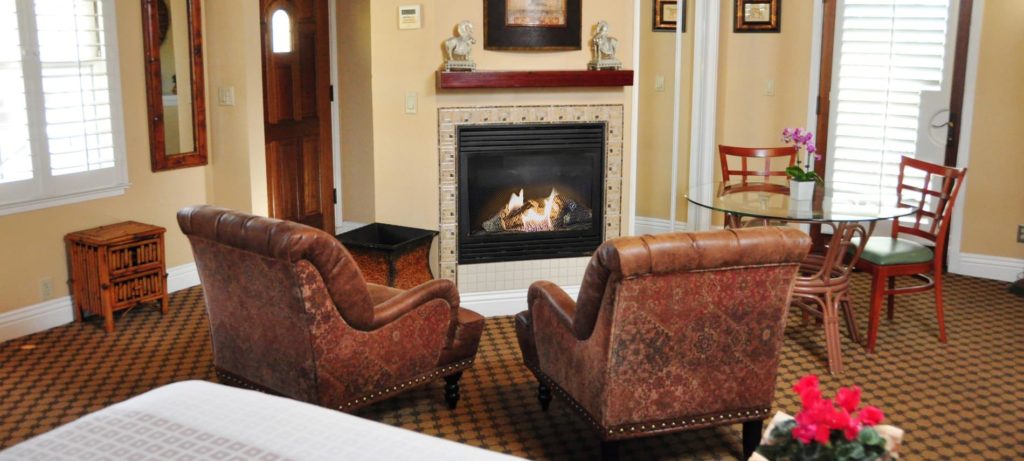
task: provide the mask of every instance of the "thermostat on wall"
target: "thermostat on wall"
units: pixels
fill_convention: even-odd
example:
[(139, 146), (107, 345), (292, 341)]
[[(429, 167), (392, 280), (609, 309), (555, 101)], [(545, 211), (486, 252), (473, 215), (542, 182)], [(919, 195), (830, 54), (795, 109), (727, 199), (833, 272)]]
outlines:
[(398, 11), (399, 29), (421, 29), (421, 5), (417, 4), (418, 5), (407, 5), (399, 6)]

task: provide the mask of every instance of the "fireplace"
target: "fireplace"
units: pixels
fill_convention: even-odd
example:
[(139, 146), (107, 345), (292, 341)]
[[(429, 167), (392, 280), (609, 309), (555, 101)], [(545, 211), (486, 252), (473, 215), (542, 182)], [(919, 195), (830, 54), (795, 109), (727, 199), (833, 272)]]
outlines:
[(458, 260), (460, 264), (588, 256), (602, 243), (604, 200), (605, 122), (592, 123), (526, 124), (508, 125), (498, 124), (461, 126), (456, 130), (458, 154)]

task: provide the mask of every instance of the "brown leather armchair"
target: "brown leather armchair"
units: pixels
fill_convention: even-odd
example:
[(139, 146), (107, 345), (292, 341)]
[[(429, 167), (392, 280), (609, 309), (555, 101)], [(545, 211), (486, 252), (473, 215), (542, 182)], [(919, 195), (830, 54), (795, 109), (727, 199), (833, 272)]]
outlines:
[(772, 405), (786, 318), (797, 267), (810, 248), (810, 237), (795, 228), (770, 227), (697, 233), (680, 233), (618, 238), (604, 243), (591, 258), (576, 302), (552, 282), (535, 282), (528, 291), (529, 310), (516, 315), (516, 329), (525, 364), (538, 377), (540, 403), (546, 411), (554, 391), (599, 432), (605, 457), (615, 458), (617, 440), (744, 422), (744, 460), (757, 445), (763, 421)]
[(473, 363), (485, 321), (479, 314), (459, 307), (459, 294), (449, 280), (433, 280), (406, 291), (366, 283), (350, 255), (335, 237), (309, 226), (206, 206), (186, 208), (178, 212), (178, 224), (190, 240), (202, 283), (211, 327), (215, 368), (222, 382), (261, 390), (346, 412), (442, 377), (447, 381), (445, 398), (452, 409), (459, 399), (458, 379)]

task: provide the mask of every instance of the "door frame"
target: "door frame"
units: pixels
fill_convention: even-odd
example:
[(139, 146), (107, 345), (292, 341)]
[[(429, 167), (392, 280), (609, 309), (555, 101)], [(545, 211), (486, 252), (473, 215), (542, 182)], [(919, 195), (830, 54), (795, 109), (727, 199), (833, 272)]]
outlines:
[(340, 109), (339, 86), (338, 49), (337, 0), (328, 0), (329, 28), (330, 77), (331, 91), (331, 99), (332, 151), (333, 163), (332, 167), (334, 194), (335, 201), (334, 206), (334, 224), (335, 234), (341, 233), (343, 226), (343, 207), (341, 145)]
[[(980, 37), (985, 0), (951, 0), (959, 2), (957, 30), (953, 70), (952, 92), (950, 106), (950, 114), (958, 114), (957, 126), (951, 142), (947, 143), (945, 165), (961, 168), (968, 166), (978, 59), (980, 48)], [(824, 178), (827, 154), (827, 148), (832, 80), (837, 0), (822, 0), (814, 3), (814, 30), (821, 31), (812, 34), (811, 67), (812, 79), (809, 86), (809, 96), (808, 126), (815, 126), (816, 148), (823, 158), (814, 164), (815, 172)], [(961, 250), (963, 219), (963, 209), (967, 190), (963, 186), (952, 217), (945, 259), (951, 272), (962, 273)], [(820, 226), (811, 226), (811, 233), (817, 249), (823, 242), (820, 236)]]

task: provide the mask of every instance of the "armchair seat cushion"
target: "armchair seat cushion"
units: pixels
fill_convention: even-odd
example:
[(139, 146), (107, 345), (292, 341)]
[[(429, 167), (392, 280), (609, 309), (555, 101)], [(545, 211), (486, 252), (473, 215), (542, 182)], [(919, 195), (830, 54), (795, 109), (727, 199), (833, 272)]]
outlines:
[[(875, 236), (870, 237), (861, 256), (861, 260), (867, 261), (876, 265), (895, 265), (924, 263), (934, 260), (934, 253), (929, 247), (910, 240), (890, 237)], [(854, 239), (851, 249), (856, 248), (859, 244), (859, 239)]]

